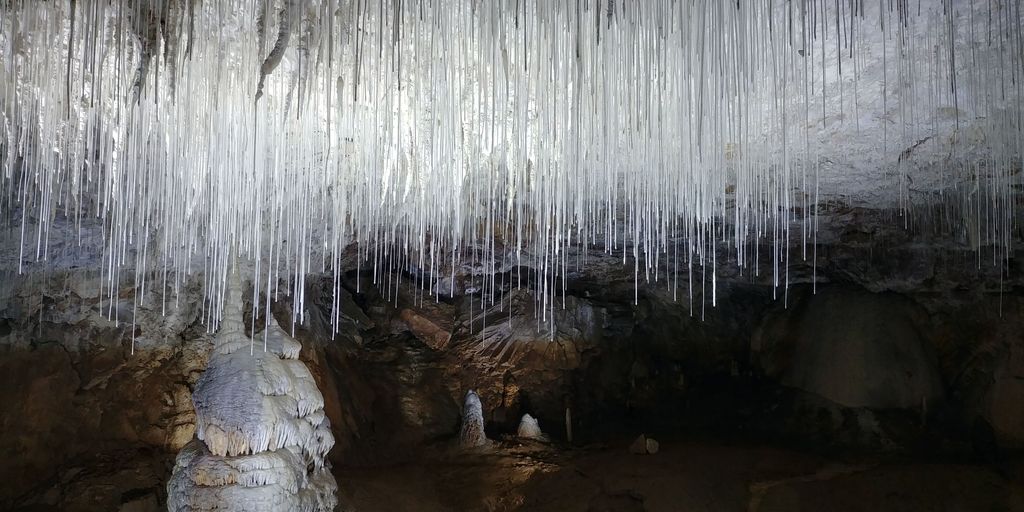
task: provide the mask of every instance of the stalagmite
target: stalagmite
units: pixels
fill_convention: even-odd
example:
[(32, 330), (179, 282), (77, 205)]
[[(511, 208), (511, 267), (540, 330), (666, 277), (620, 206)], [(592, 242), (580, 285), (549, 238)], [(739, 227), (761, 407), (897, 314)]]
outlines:
[(537, 420), (529, 414), (524, 414), (517, 429), (517, 438), (547, 442), (548, 438), (542, 431)]
[(196, 438), (179, 453), (168, 487), (168, 510), (172, 512), (225, 511), (334, 511), (336, 486), (326, 456), (335, 442), (323, 409), (323, 399), (308, 369), (297, 359), (300, 346), (277, 328), (269, 337), (266, 352), (261, 348), (249, 354), (253, 341), (246, 336), (242, 319), (241, 284), (234, 266), (229, 275), (223, 319), (207, 369), (197, 384), (193, 397), (197, 419)]
[(629, 450), (631, 454), (647, 454), (646, 436), (642, 434), (632, 442), (630, 446)]
[(634, 440), (629, 449), (630, 453), (642, 455), (655, 454), (660, 450), (660, 444), (655, 440), (642, 434)]
[(475, 391), (469, 390), (466, 394), (463, 409), (462, 422), (459, 435), (459, 448), (476, 448), (486, 446), (489, 442), (485, 434), (483, 413), (481, 401)]
[(660, 450), (660, 446), (659, 442), (651, 438), (647, 438), (645, 443), (646, 445), (646, 452), (649, 454), (656, 454)]
[(566, 406), (565, 413), (565, 426), (566, 438), (567, 442), (571, 444), (573, 442), (573, 438), (572, 417), (570, 408)]

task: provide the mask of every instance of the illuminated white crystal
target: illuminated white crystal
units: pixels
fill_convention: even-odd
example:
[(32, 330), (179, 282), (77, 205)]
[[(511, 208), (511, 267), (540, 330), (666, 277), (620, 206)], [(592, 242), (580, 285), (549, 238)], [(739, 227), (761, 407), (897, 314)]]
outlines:
[[(354, 242), (377, 282), (389, 287), (411, 268), (428, 292), (454, 291), (453, 272), (482, 250), (486, 270), (533, 266), (537, 277), (515, 285), (535, 287), (538, 316), (551, 323), (558, 293), (579, 249), (595, 247), (623, 258), (640, 280), (664, 282), (676, 294), (716, 303), (719, 249), (784, 290), (793, 258), (815, 261), (817, 215), (827, 197), (844, 199), (850, 191), (875, 206), (929, 212), (937, 200), (974, 248), (994, 247), (998, 256), (1009, 254), (1021, 148), (1022, 15), (1015, 2), (826, 2), (810, 4), (767, 0), (732, 2), (631, 2), (596, 0), (361, 2), (354, 0), (143, 0), (132, 2), (4, 2), (0, 6), (0, 206), (18, 226), (18, 268), (55, 257), (49, 246), (64, 240), (103, 246), (104, 296), (113, 296), (121, 269), (135, 268), (140, 296), (149, 280), (179, 288), (190, 272), (205, 271), (205, 292), (214, 304), (204, 320), (216, 325), (231, 248), (252, 264), (250, 280), (265, 298), (291, 287), (294, 321), (302, 318), (306, 273), (340, 270), (340, 261)], [(498, 286), (484, 280), (480, 297), (493, 304)], [(330, 320), (337, 329), (341, 308), (335, 303)]]

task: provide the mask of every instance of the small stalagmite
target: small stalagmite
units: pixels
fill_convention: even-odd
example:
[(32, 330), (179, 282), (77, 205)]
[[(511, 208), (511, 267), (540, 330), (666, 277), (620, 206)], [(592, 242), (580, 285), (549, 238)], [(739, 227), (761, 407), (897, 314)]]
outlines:
[(484, 430), (484, 423), (482, 405), (478, 395), (475, 391), (469, 390), (466, 394), (463, 410), (463, 416), (459, 439), (459, 448), (475, 448), (485, 446), (489, 443)]
[(630, 453), (640, 455), (655, 454), (660, 450), (660, 445), (657, 441), (642, 434), (634, 440), (629, 449)]
[(537, 420), (528, 413), (523, 415), (523, 416), (517, 430), (517, 437), (521, 439), (526, 439), (540, 441), (544, 442), (549, 441), (547, 437), (542, 431)]

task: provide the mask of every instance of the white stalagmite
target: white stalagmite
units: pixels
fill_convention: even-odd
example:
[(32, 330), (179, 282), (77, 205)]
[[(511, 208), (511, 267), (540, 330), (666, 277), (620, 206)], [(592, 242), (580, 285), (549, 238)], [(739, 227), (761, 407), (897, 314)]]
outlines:
[(488, 442), (485, 431), (482, 404), (476, 392), (470, 389), (466, 394), (463, 407), (462, 420), (459, 437), (459, 447), (472, 449), (486, 446)]
[[(936, 223), (967, 233), (977, 251), (992, 249), (992, 267), (1003, 269), (1020, 222), (1015, 189), (1021, 185), (1024, 42), (1021, 2), (953, 0), (890, 1), (832, 0), (779, 1), (447, 0), (136, 0), (132, 2), (7, 0), (0, 2), (0, 216), (22, 244), (18, 267), (49, 258), (49, 240), (102, 222), (106, 295), (114, 295), (122, 273), (134, 272), (139, 296), (153, 279), (179, 288), (186, 274), (205, 270), (207, 296), (216, 299), (205, 320), (216, 328), (229, 247), (253, 263), (251, 281), (265, 298), (291, 292), (301, 321), (304, 275), (334, 271), (336, 289), (344, 250), (354, 242), (373, 282), (391, 295), (403, 277), (433, 295), (466, 257), (491, 272), (517, 267), (516, 286), (534, 287), (539, 318), (549, 323), (567, 273), (586, 263), (585, 248), (622, 256), (640, 281), (656, 282), (714, 305), (719, 251), (731, 251), (746, 273), (767, 273), (779, 290), (785, 289), (792, 259), (814, 260), (819, 191), (835, 198), (857, 188), (876, 205), (937, 217)], [(481, 309), (496, 303), (501, 292), (493, 281), (483, 281)]]
[(529, 414), (524, 414), (517, 429), (517, 438), (547, 442), (548, 438), (542, 431), (537, 420)]
[(193, 397), (197, 419), (196, 438), (178, 456), (168, 488), (168, 511), (173, 512), (223, 511), (271, 511), (332, 512), (336, 504), (336, 485), (325, 457), (335, 442), (323, 409), (323, 399), (308, 369), (297, 359), (299, 344), (278, 329), (268, 336), (268, 350), (260, 349), (250, 353), (253, 342), (245, 334), (242, 318), (242, 288), (233, 265), (226, 290), (225, 312), (208, 368), (197, 384)]

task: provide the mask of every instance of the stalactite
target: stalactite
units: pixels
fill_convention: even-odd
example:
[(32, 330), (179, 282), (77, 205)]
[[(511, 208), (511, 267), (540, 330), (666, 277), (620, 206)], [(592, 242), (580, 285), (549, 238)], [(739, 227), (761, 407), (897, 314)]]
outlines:
[[(262, 96), (266, 78), (275, 70), (282, 60), (290, 42), (292, 29), (292, 17), (296, 9), (294, 0), (286, 0), (284, 5), (279, 13), (279, 29), (278, 36), (274, 45), (269, 54), (263, 62), (260, 68), (260, 75), (255, 97), (257, 102)], [(260, 45), (262, 48), (262, 40)]]
[[(222, 297), (229, 251), (251, 262), (254, 299), (292, 295), (296, 322), (302, 319), (305, 274), (340, 271), (343, 253), (354, 245), (360, 267), (392, 298), (411, 276), (426, 295), (455, 294), (460, 269), (473, 269), (474, 305), (483, 316), (508, 291), (493, 283), (495, 274), (515, 270), (514, 287), (533, 287), (538, 326), (552, 327), (568, 274), (598, 249), (633, 267), (636, 285), (670, 280), (674, 296), (681, 285), (694, 313), (716, 303), (725, 251), (753, 279), (770, 280), (785, 301), (790, 267), (805, 258), (817, 269), (817, 217), (824, 197), (839, 197), (848, 187), (869, 187), (880, 205), (900, 211), (907, 226), (939, 204), (951, 230), (968, 234), (982, 263), (1004, 273), (1020, 229), (1024, 36), (1020, 3), (935, 0), (909, 7), (901, 2), (816, 1), (662, 2), (523, 0), (514, 2), (317, 0), (195, 0), (118, 2), (74, 1), (0, 3), (0, 206), (4, 223), (19, 241), (19, 270), (49, 258), (50, 239), (102, 224), (104, 290), (113, 295), (122, 276), (134, 276), (139, 295), (154, 274), (177, 288), (188, 273), (205, 272), (208, 298)], [(204, 313), (212, 330), (220, 318), (218, 299)], [(269, 53), (266, 47), (276, 20), (277, 36)]]

